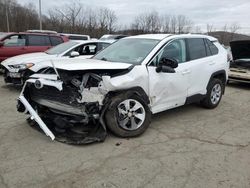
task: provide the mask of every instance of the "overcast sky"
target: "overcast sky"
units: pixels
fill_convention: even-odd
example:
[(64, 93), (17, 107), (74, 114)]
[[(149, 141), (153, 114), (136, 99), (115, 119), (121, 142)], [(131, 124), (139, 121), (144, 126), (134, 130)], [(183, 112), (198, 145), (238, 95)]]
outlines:
[[(200, 26), (201, 28), (205, 29), (207, 23), (213, 24), (217, 29), (221, 29), (225, 24), (230, 24), (234, 22), (238, 23), (242, 28), (240, 32), (250, 34), (250, 0), (79, 0), (80, 2), (89, 6), (101, 6), (109, 8), (115, 11), (118, 18), (119, 23), (124, 24), (128, 23), (133, 20), (134, 16), (140, 13), (151, 10), (156, 11), (160, 14), (182, 14), (188, 16), (195, 24)], [(68, 4), (72, 1), (68, 0), (42, 0), (42, 10), (45, 15), (49, 8), (56, 6), (60, 6), (64, 4)], [(38, 4), (39, 0), (16, 0), (20, 3), (24, 5), (30, 2), (34, 3), (38, 9)]]

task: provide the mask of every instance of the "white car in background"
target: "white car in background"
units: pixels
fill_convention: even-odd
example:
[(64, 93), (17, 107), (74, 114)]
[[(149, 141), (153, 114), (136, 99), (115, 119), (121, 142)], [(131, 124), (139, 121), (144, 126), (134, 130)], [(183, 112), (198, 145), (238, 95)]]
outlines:
[(54, 47), (44, 52), (33, 53), (15, 56), (6, 60), (1, 63), (4, 68), (4, 79), (6, 83), (19, 84), (23, 84), (27, 80), (29, 76), (35, 73), (40, 72), (46, 68), (51, 65), (51, 60), (72, 58), (83, 59), (90, 58), (98, 52), (110, 45), (114, 40), (105, 41), (97, 40), (72, 40), (61, 44)]

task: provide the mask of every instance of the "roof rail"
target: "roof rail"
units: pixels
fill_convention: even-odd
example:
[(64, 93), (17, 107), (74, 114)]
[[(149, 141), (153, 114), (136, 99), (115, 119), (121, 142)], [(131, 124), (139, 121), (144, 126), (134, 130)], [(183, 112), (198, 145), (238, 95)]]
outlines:
[(56, 31), (46, 30), (28, 30), (25, 32), (36, 33), (40, 33), (53, 34), (57, 34), (57, 32)]

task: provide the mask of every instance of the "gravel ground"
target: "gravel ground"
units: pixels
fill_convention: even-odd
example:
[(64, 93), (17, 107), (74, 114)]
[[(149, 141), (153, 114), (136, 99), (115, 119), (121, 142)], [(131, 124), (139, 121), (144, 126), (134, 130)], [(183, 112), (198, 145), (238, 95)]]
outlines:
[(0, 188), (17, 187), (17, 188), (50, 187), (56, 188), (71, 187), (165, 187), (177, 188), (182, 187), (195, 188), (206, 187), (210, 188), (219, 187), (228, 187), (250, 188), (250, 85), (242, 84), (233, 84), (229, 85), (219, 107), (214, 110), (207, 110), (195, 105), (186, 106), (154, 115), (150, 128), (141, 137), (130, 139), (122, 139), (109, 135), (104, 143), (94, 144), (86, 146), (74, 146), (51, 141), (48, 137), (29, 127), (25, 120), (25, 115), (16, 112), (15, 106), (20, 87), (5, 86), (0, 76)]

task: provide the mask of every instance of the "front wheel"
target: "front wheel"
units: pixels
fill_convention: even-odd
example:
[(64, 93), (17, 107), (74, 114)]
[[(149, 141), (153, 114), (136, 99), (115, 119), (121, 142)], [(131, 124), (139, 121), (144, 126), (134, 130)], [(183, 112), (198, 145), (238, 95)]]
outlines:
[(201, 103), (204, 107), (211, 109), (216, 108), (219, 104), (221, 100), (224, 88), (224, 86), (221, 80), (217, 79), (212, 79), (214, 80), (211, 80), (208, 86), (207, 93), (205, 99), (202, 100)]
[(105, 118), (106, 118), (106, 123), (108, 128), (116, 135), (122, 137), (133, 137), (141, 135), (148, 127), (150, 123), (151, 117), (151, 112), (146, 102), (136, 95), (131, 95), (128, 93), (124, 93), (126, 94), (121, 94), (112, 98), (112, 102), (107, 110)]

